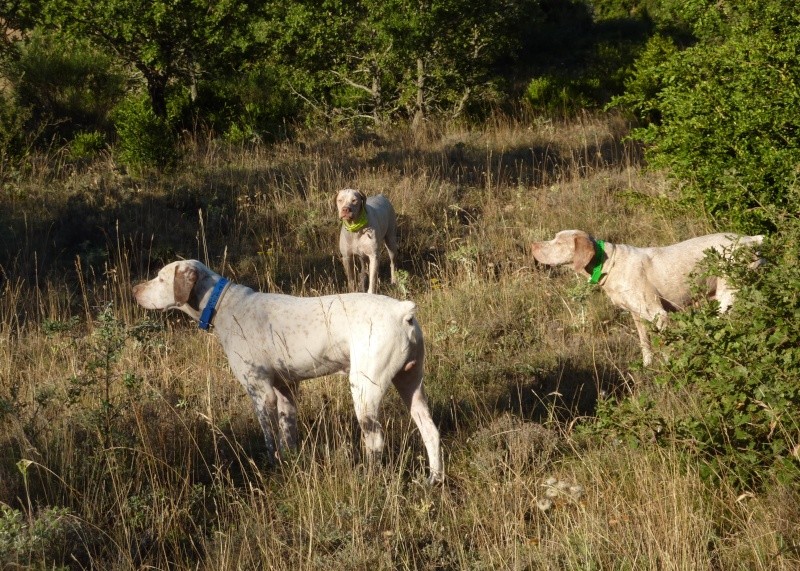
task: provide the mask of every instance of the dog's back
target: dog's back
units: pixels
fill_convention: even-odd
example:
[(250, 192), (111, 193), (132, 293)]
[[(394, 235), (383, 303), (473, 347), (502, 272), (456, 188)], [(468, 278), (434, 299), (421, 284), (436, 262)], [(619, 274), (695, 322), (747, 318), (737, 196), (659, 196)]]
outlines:
[(375, 231), (377, 236), (381, 241), (388, 240), (387, 234), (391, 233), (393, 238), (396, 228), (396, 213), (390, 201), (383, 194), (368, 197), (366, 203), (369, 224)]

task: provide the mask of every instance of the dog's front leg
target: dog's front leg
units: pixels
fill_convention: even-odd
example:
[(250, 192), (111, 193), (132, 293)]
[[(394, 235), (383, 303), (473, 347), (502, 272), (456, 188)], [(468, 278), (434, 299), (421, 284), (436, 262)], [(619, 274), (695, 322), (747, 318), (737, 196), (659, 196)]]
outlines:
[(378, 277), (378, 254), (373, 253), (368, 256), (369, 275), (369, 279), (367, 293), (374, 294), (376, 290), (377, 283)]
[(359, 287), (358, 291), (362, 292), (370, 290), (367, 288), (372, 287), (371, 282), (368, 282), (369, 278), (369, 273), (371, 265), (370, 260), (367, 256), (360, 256), (360, 268)]
[(355, 275), (355, 256), (348, 254), (343, 254), (342, 257), (342, 261), (344, 268), (349, 291), (355, 291), (356, 286)]
[(652, 363), (653, 356), (651, 342), (650, 344), (649, 333), (647, 323), (644, 322), (642, 318), (632, 313), (632, 315), (638, 335), (643, 359), (643, 365), (648, 368)]
[(270, 382), (258, 381), (256, 382), (251, 382), (246, 385), (248, 393), (252, 399), (257, 417), (263, 433), (267, 452), (267, 460), (270, 465), (274, 465), (278, 458), (278, 449), (275, 435), (280, 433), (280, 427), (278, 405), (278, 397)]

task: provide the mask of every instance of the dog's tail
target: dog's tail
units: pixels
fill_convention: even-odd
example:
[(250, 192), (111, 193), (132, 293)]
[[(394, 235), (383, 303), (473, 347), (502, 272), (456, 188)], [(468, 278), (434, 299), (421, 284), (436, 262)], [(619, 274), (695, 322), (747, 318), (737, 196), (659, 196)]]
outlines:
[(421, 328), (416, 317), (417, 305), (412, 301), (406, 300), (399, 303), (399, 314), (403, 330), (408, 341), (408, 360), (404, 366), (403, 370), (409, 371), (422, 363), (417, 360), (421, 360), (423, 348), (423, 337)]
[(413, 328), (416, 318), (417, 306), (415, 302), (408, 300), (399, 301), (398, 309), (403, 323)]
[[(755, 257), (754, 261), (748, 266), (751, 269), (755, 269), (766, 263), (766, 261), (761, 255), (760, 249), (754, 247), (753, 249)], [(757, 235), (753, 236), (744, 236), (742, 244), (747, 245), (761, 245), (764, 239), (764, 235)]]

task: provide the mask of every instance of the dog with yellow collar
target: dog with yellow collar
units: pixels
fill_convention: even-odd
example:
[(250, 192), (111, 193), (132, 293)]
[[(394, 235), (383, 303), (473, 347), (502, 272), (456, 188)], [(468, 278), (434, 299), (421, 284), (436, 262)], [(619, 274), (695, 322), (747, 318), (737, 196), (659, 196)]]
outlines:
[[(350, 291), (362, 291), (366, 289), (367, 293), (375, 293), (378, 279), (378, 259), (384, 243), (389, 254), (391, 284), (396, 283), (396, 259), (398, 248), (396, 231), (397, 223), (395, 211), (388, 199), (381, 194), (367, 198), (361, 191), (347, 188), (339, 191), (336, 198), (337, 212), (342, 222), (339, 241), (341, 255)], [(356, 260), (359, 260), (361, 266), (358, 288), (355, 280)]]

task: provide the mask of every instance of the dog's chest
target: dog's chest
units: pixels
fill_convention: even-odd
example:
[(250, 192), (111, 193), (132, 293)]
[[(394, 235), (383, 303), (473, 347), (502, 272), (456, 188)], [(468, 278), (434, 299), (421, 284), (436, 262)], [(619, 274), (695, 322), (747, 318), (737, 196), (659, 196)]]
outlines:
[(377, 241), (375, 229), (371, 227), (367, 227), (357, 232), (350, 232), (343, 228), (340, 242), (343, 249), (348, 249), (351, 253), (366, 254), (376, 251), (377, 246)]

